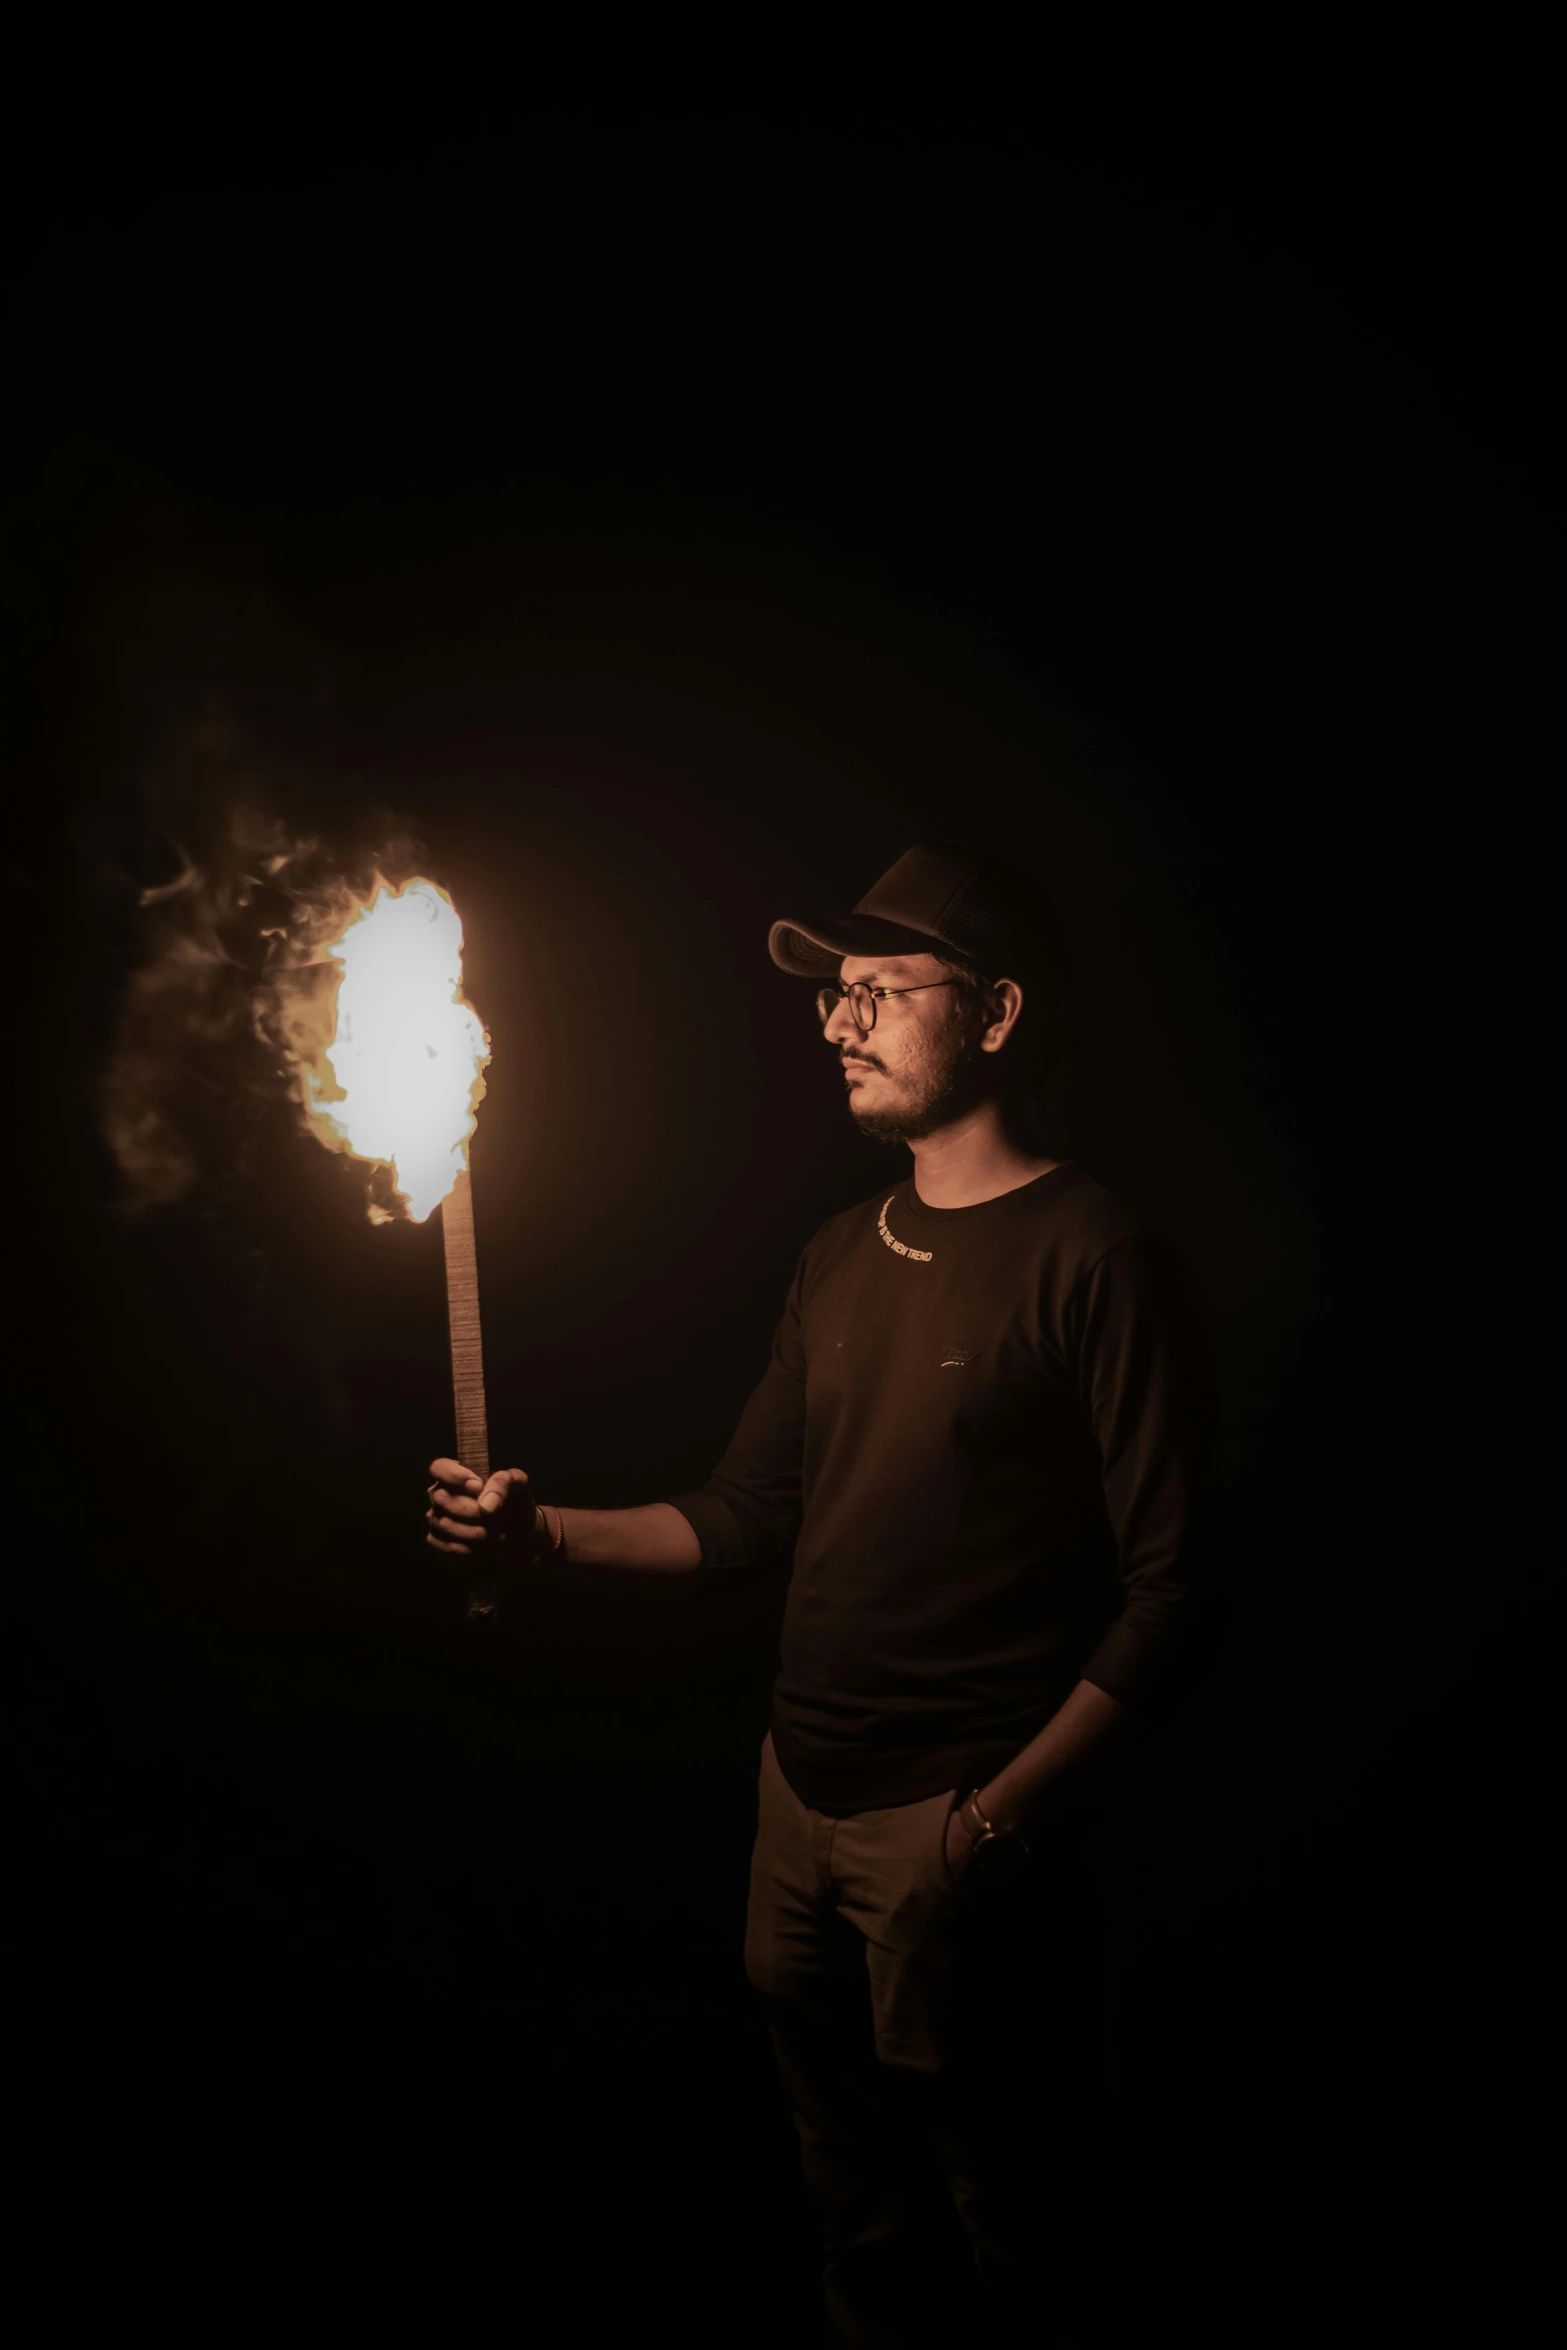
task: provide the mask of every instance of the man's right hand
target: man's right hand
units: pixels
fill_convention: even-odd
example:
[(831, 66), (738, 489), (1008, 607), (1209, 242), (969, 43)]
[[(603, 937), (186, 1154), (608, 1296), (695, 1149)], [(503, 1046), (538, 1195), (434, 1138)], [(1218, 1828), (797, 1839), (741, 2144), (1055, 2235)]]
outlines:
[(426, 1545), (453, 1557), (466, 1559), (488, 1578), (508, 1567), (528, 1567), (549, 1554), (552, 1546), (547, 1525), (534, 1504), (527, 1473), (518, 1468), (496, 1470), (485, 1482), (457, 1460), (441, 1457), (430, 1463)]

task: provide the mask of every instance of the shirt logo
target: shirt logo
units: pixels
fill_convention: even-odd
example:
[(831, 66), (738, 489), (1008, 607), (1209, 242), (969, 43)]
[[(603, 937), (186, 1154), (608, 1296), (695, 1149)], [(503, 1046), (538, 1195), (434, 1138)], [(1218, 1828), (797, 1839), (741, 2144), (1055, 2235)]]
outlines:
[(940, 1362), (942, 1368), (964, 1368), (974, 1359), (973, 1351), (950, 1345), (944, 1350)]
[(886, 1210), (895, 1195), (890, 1195), (879, 1213), (878, 1226), (881, 1237), (889, 1248), (901, 1256), (910, 1260), (925, 1263), (932, 1261), (932, 1252), (924, 1251), (907, 1246), (895, 1238), (888, 1227), (886, 1220)]

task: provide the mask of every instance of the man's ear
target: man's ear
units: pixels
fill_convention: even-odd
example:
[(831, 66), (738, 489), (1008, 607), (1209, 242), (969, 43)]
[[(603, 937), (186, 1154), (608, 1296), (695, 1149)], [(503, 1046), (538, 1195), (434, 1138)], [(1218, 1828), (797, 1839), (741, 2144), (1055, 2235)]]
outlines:
[(993, 1052), (1000, 1050), (1011, 1033), (1023, 1008), (1024, 996), (1020, 984), (1010, 978), (1001, 978), (990, 983), (992, 998), (992, 1013), (981, 1039), (981, 1050)]

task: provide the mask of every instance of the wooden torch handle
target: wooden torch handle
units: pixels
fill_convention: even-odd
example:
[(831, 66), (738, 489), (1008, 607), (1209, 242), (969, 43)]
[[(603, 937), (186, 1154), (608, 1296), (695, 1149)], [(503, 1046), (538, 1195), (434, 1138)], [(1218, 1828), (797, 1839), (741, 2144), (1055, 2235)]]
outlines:
[[(490, 1467), (475, 1240), (470, 1175), (460, 1171), (441, 1209), (447, 1283), (448, 1318), (455, 1413), (456, 1459), (483, 1480), (489, 1479)], [(497, 1611), (496, 1595), (492, 1587), (479, 1585), (469, 1590), (469, 1617), (493, 1616)]]

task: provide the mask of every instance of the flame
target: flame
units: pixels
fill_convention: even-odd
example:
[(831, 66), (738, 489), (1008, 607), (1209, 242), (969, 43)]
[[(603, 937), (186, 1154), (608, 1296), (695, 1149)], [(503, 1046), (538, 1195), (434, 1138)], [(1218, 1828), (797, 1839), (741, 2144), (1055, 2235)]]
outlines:
[(465, 1165), (489, 1055), (489, 1038), (461, 988), (462, 923), (450, 898), (438, 884), (420, 877), (396, 889), (383, 883), (324, 951), (339, 968), (333, 1029), (316, 1065), (303, 1069), (305, 1107), (330, 1131), (321, 1135), (362, 1159), (389, 1165), (412, 1220), (421, 1223), (446, 1196)]

